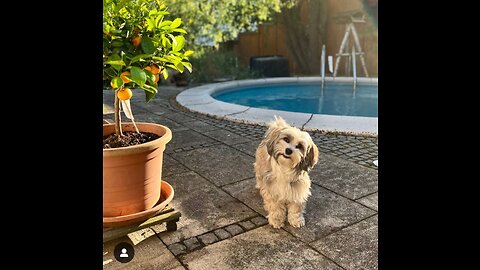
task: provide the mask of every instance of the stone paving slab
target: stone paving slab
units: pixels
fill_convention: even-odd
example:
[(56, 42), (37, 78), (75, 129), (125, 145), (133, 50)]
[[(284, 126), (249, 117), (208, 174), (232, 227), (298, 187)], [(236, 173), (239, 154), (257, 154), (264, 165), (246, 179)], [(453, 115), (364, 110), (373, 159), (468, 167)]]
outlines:
[[(306, 225), (300, 229), (290, 226), (287, 221), (284, 228), (295, 236), (306, 242), (310, 242), (320, 238), (342, 228), (374, 214), (374, 211), (353, 201), (338, 195), (314, 184), (312, 186), (312, 194), (307, 203), (306, 212), (304, 216)], [(222, 187), (226, 191), (231, 195), (238, 199), (257, 212), (264, 216), (268, 215), (263, 206), (263, 201), (258, 191), (255, 187), (255, 178), (251, 178), (246, 180)]]
[(162, 224), (151, 227), (158, 233), (163, 232), (159, 235), (166, 245), (185, 240), (194, 236), (200, 235), (220, 227), (224, 226), (258, 215), (239, 201), (215, 186), (194, 172), (188, 172), (186, 173), (171, 175), (168, 181), (172, 186), (174, 190), (174, 197), (171, 203), (175, 209), (181, 213), (182, 215), (177, 223), (177, 231), (171, 232), (165, 232), (165, 225)]
[(188, 129), (189, 130), (184, 130), (172, 133), (172, 140), (167, 144), (165, 152), (171, 153), (178, 149), (179, 149), (205, 144), (210, 144), (216, 141), (199, 133), (195, 131)]
[(377, 211), (378, 211), (378, 192), (375, 193), (367, 196), (366, 196), (357, 200), (357, 202), (358, 202)]
[[(326, 134), (311, 132), (309, 132), (317, 146), (319, 147), (320, 152), (330, 154), (343, 159), (350, 160), (367, 167), (377, 170), (378, 168), (373, 164), (373, 160), (378, 159), (378, 142), (377, 138), (369, 137), (346, 136), (335, 134)], [(351, 149), (351, 151), (346, 151), (346, 149)]]
[(202, 133), (209, 132), (214, 130), (218, 130), (219, 128), (213, 125), (209, 124), (205, 122), (196, 120), (197, 121), (182, 122), (182, 125), (198, 132), (204, 134)]
[(167, 127), (171, 130), (172, 134), (172, 136), (175, 136), (177, 132), (182, 131), (188, 130), (189, 128), (179, 124), (173, 121), (162, 116), (160, 116), (152, 114), (134, 114), (135, 120), (137, 122), (146, 122), (159, 124), (163, 125)]
[(310, 172), (310, 177), (313, 182), (336, 192), (342, 195), (354, 200), (358, 198), (377, 191), (378, 189), (378, 170), (370, 169), (331, 155), (320, 153), (318, 163)]
[(212, 138), (228, 145), (243, 143), (250, 141), (250, 140), (246, 138), (233, 133), (226, 130), (221, 129), (217, 129), (215, 130), (203, 133), (204, 135)]
[(163, 158), (162, 174), (162, 178), (168, 182), (169, 182), (169, 176), (175, 174), (183, 173), (188, 172), (191, 170), (189, 169), (168, 155), (168, 154), (164, 153)]
[(236, 198), (244, 203), (255, 211), (262, 215), (266, 217), (267, 213), (263, 207), (263, 202), (260, 194), (257, 188), (255, 188), (256, 181), (255, 177), (221, 187), (232, 196)]
[(289, 225), (285, 225), (285, 230), (289, 231), (293, 235), (301, 239), (306, 242), (310, 242), (321, 238), (331, 233), (358, 221), (377, 213), (376, 212), (346, 198), (340, 196), (314, 184), (312, 186), (312, 194), (307, 203), (306, 210), (304, 215), (305, 219), (305, 226), (300, 228), (295, 228)]
[(236, 269), (268, 270), (279, 269), (317, 270), (318, 269), (333, 270), (342, 269), (331, 261), (303, 243), (282, 230), (277, 230), (268, 226), (264, 226), (226, 240), (215, 243), (204, 248), (185, 255), (180, 255), (180, 260), (191, 270), (203, 269), (202, 270), (219, 269), (223, 270)]
[(330, 258), (346, 269), (350, 270), (363, 269), (373, 270), (378, 268), (378, 215), (376, 215), (349, 227), (344, 229), (343, 229), (315, 242), (311, 243), (313, 247)]
[(216, 185), (219, 186), (231, 183), (248, 178), (253, 177), (254, 173), (253, 168), (254, 158), (230, 147), (225, 145), (213, 145), (215, 146), (206, 147), (172, 154), (172, 157), (184, 164), (194, 171), (205, 177)]
[(252, 140), (246, 143), (236, 144), (231, 147), (233, 147), (240, 150), (241, 151), (254, 157), (255, 155), (256, 150), (258, 147), (261, 141), (262, 140)]
[[(143, 102), (145, 101), (139, 102), (137, 102), (132, 104), (133, 108), (141, 108), (151, 113), (156, 115), (160, 115), (164, 116), (172, 114), (177, 113), (177, 112), (168, 106), (170, 104), (165, 104), (165, 98), (154, 98), (148, 103)], [(134, 113), (135, 115), (135, 110)]]
[(196, 121), (198, 120), (194, 118), (187, 115), (188, 114), (180, 113), (172, 113), (174, 114), (170, 114), (166, 115), (166, 117), (178, 123), (184, 124), (182, 123)]
[[(133, 270), (138, 270), (142, 269), (149, 270), (163, 269), (178, 270), (185, 269), (180, 263), (172, 254), (156, 235), (153, 235), (136, 244), (134, 244), (127, 236), (104, 243), (103, 254), (103, 269), (108, 270), (118, 269)], [(126, 242), (133, 245), (135, 253), (133, 259), (127, 263), (120, 263), (115, 259), (113, 254), (115, 246), (121, 242)]]

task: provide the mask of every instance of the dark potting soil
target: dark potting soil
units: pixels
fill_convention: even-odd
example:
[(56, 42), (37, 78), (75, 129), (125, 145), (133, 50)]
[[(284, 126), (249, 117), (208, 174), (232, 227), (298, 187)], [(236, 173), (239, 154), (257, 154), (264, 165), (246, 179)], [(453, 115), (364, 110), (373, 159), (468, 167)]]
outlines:
[(121, 136), (119, 140), (115, 133), (108, 135), (103, 137), (103, 149), (116, 148), (136, 145), (145, 143), (156, 139), (160, 137), (156, 134), (145, 132), (140, 132), (140, 133), (129, 131), (123, 131), (123, 136)]

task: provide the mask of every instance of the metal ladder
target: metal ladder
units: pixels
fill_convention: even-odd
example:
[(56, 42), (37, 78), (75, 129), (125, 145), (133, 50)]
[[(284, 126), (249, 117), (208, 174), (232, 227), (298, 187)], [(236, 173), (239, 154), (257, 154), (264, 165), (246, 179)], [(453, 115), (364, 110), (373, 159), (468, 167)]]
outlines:
[[(346, 27), (345, 33), (340, 46), (338, 53), (336, 54), (337, 58), (336, 59), (334, 72), (332, 77), (336, 77), (341, 58), (346, 56), (349, 57), (353, 57), (360, 56), (361, 63), (364, 71), (365, 77), (369, 77), (364, 57), (364, 53), (361, 47), (359, 39), (358, 34), (355, 27), (355, 23), (365, 23), (365, 16), (360, 10), (350, 11), (341, 13), (334, 18), (340, 23), (345, 23)], [(347, 46), (348, 42), (349, 44), (350, 32), (353, 37), (354, 41), (355, 49), (352, 48), (352, 53), (348, 52)], [(347, 63), (351, 63), (348, 60)]]

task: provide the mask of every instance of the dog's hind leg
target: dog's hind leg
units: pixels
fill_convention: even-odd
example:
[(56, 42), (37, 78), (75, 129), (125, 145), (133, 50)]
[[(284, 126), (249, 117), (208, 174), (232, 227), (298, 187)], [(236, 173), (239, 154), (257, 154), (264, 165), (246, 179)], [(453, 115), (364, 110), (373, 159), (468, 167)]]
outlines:
[(304, 210), (306, 203), (291, 203), (289, 204), (288, 205), (288, 221), (291, 226), (296, 227), (301, 227), (305, 225), (305, 221), (303, 215)]

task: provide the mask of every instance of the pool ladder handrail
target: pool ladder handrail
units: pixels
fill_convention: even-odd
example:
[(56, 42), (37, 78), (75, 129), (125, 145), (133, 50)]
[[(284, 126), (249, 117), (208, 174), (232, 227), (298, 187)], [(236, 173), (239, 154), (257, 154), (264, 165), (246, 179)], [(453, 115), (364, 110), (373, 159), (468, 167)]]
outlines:
[(321, 86), (323, 90), (325, 78), (325, 44), (322, 45), (321, 60)]
[[(352, 62), (353, 82), (353, 89), (355, 90), (357, 85), (357, 81), (356, 62), (356, 57), (355, 46), (352, 46), (352, 50), (351, 55)], [(321, 60), (321, 84), (322, 90), (323, 90), (325, 79), (325, 48), (326, 50), (325, 44), (322, 45)]]

